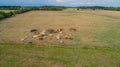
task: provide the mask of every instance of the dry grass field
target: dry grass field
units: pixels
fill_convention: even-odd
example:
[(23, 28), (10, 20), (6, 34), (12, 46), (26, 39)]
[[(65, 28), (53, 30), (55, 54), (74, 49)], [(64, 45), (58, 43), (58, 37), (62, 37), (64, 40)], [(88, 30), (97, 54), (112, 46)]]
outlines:
[[(114, 11), (110, 11), (98, 10), (94, 11), (90, 10), (82, 10), (78, 11), (67, 10), (63, 11), (33, 11), (26, 13), (18, 15), (17, 15), (14, 17), (13, 17), (0, 21), (0, 42), (12, 42), (21, 43), (20, 39), (26, 36), (27, 35), (31, 36), (30, 30), (33, 29), (37, 29), (41, 31), (47, 29), (54, 29), (63, 28), (64, 30), (63, 34), (72, 34), (73, 40), (63, 40), (64, 42), (64, 44), (71, 45), (87, 45), (92, 46), (90, 45), (99, 46), (109, 46), (114, 45), (118, 46), (120, 39), (118, 34), (120, 33), (119, 26), (120, 28), (120, 12)], [(31, 38), (29, 38), (24, 42), (27, 43), (30, 41), (31, 41), (38, 44), (58, 44), (57, 40), (54, 39), (49, 42), (49, 40), (39, 41), (37, 41)], [(68, 29), (72, 27), (77, 29), (76, 33), (75, 31), (71, 32)]]
[[(90, 10), (83, 10), (77, 11), (69, 10), (66, 10), (62, 11), (32, 11), (22, 14), (17, 15), (13, 17), (5, 19), (0, 21), (0, 67), (120, 67), (120, 44), (120, 12), (116, 11), (94, 10), (96, 11)], [(51, 38), (53, 39), (48, 39), (41, 41), (36, 40), (31, 37), (32, 35), (33, 34), (29, 31), (32, 29), (37, 29), (40, 31), (47, 29), (59, 29), (57, 28), (62, 28), (64, 29), (63, 34), (72, 34), (73, 40), (67, 40), (63, 39), (64, 43), (65, 44), (59, 44), (57, 39)], [(26, 40), (23, 43), (19, 40), (27, 35), (31, 36)], [(77, 29), (77, 31), (69, 31), (69, 27), (70, 29), (72, 27)], [(29, 43), (27, 42), (32, 42), (35, 44), (33, 45), (27, 44)]]

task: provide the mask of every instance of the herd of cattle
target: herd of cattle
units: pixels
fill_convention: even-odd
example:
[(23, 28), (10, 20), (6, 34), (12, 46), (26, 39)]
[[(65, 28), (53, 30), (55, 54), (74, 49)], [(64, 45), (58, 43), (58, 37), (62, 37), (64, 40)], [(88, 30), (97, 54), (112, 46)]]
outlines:
[[(69, 40), (73, 40), (74, 38), (72, 34), (71, 33), (67, 34), (62, 33), (64, 32), (64, 29), (62, 28), (58, 28), (60, 29), (48, 29), (40, 31), (37, 29), (31, 29), (30, 32), (32, 35), (31, 37), (36, 40), (38, 41), (42, 41), (48, 38), (53, 37), (53, 38), (58, 40), (60, 44), (64, 43), (63, 39), (64, 41), (64, 39)], [(30, 37), (28, 36), (26, 36), (22, 38), (21, 41), (24, 42)], [(69, 31), (74, 32), (78, 30), (75, 28), (69, 28)], [(28, 42), (31, 43), (33, 42)]]

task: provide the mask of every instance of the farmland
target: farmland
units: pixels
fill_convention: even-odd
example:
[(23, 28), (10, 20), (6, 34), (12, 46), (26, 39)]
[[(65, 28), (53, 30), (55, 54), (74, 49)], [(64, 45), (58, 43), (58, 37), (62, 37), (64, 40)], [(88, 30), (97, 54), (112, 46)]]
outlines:
[[(0, 65), (1, 65), (5, 67), (10, 67), (8, 66), (14, 67), (18, 67), (22, 64), (22, 67), (32, 67), (42, 65), (42, 67), (52, 67), (50, 66), (57, 67), (107, 67), (119, 67), (120, 65), (119, 66), (120, 59), (119, 61), (120, 55), (120, 50), (119, 52), (120, 44), (120, 12), (118, 11), (98, 10), (78, 10), (80, 11), (72, 10), (65, 10), (61, 11), (32, 11), (14, 16), (0, 21), (0, 54)], [(64, 29), (63, 34), (72, 34), (73, 40), (67, 40), (63, 39), (64, 43), (65, 44), (59, 44), (57, 40), (54, 39), (49, 42), (49, 40), (37, 41), (33, 39), (30, 37), (26, 40), (23, 42), (20, 41), (20, 39), (27, 35), (32, 36), (31, 32), (29, 31), (32, 29), (37, 29), (41, 31), (47, 29), (59, 29), (57, 28), (62, 28)], [(70, 29), (72, 27), (77, 29), (77, 31), (69, 31), (69, 27)], [(30, 42), (30, 41), (35, 43), (31, 45), (27, 43)], [(17, 56), (18, 54), (19, 52), (19, 56)]]
[[(66, 41), (65, 39), (65, 44), (81, 45), (98, 46), (109, 46), (109, 47), (114, 45), (115, 46), (119, 47), (118, 43), (119, 44), (120, 43), (119, 41), (120, 39), (118, 38), (119, 36), (120, 31), (119, 30), (119, 18), (120, 12), (112, 11), (100, 11), (98, 10), (94, 11), (90, 10), (76, 11), (72, 11), (68, 10), (70, 11), (33, 11), (23, 14), (17, 15), (8, 19), (1, 21), (0, 22), (0, 38), (1, 36), (0, 42), (8, 42), (21, 43), (20, 39), (27, 35), (31, 35), (30, 30), (33, 29), (43, 30), (51, 28), (53, 29), (62, 28), (64, 29), (64, 34), (68, 34), (70, 33), (73, 35), (74, 39), (71, 41)], [(70, 27), (73, 27), (77, 29), (77, 31), (75, 32), (70, 32), (69, 30)], [(29, 41), (33, 41), (34, 42), (30, 37), (25, 43)], [(49, 45), (47, 41), (45, 43), (43, 40), (42, 44), (47, 44)], [(41, 44), (41, 42), (37, 42), (37, 44)], [(52, 45), (54, 41), (53, 39), (53, 42), (51, 42)], [(57, 44), (56, 42), (55, 44)]]
[(8, 12), (15, 11), (13, 10), (0, 10), (1, 11), (8, 13)]

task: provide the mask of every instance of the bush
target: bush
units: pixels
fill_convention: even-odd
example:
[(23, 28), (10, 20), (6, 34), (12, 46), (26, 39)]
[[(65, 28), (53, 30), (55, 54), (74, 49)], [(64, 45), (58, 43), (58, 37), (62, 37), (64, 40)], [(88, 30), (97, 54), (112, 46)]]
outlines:
[(4, 18), (4, 16), (0, 14), (0, 20)]
[(0, 14), (0, 19), (2, 19), (10, 17), (13, 15), (13, 12), (10, 12), (6, 13), (1, 11)]
[(0, 11), (0, 19), (6, 18), (5, 17), (5, 12)]
[(6, 17), (10, 17), (15, 14), (12, 13), (14, 12), (8, 12), (10, 13), (6, 13), (5, 16)]

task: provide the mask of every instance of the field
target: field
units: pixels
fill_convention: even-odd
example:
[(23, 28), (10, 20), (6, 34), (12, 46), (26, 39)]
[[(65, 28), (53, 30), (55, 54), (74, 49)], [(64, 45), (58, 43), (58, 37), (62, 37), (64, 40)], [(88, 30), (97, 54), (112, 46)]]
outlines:
[(8, 12), (15, 11), (13, 10), (0, 10), (1, 11), (8, 13)]
[(120, 50), (118, 49), (103, 47), (105, 48), (95, 47), (89, 47), (83, 46), (85, 47), (75, 46), (44, 46), (42, 45), (38, 46), (26, 44), (9, 44), (3, 43), (5, 44), (0, 44), (0, 67), (120, 67)]
[[(1, 41), (0, 50), (0, 65), (2, 65), (2, 67), (20, 67), (18, 66), (27, 67), (52, 67), (102, 67), (119, 67), (120, 65), (120, 59), (119, 61), (120, 55), (120, 50), (119, 52), (120, 44), (120, 12), (116, 11), (95, 10), (81, 10), (77, 11), (73, 10), (65, 10), (63, 11), (32, 11), (22, 14), (17, 15), (13, 17), (0, 21), (0, 43)], [(57, 29), (59, 28), (63, 28), (64, 30), (63, 34), (72, 34), (73, 38), (73, 40), (63, 40), (65, 44), (59, 44), (57, 40), (53, 39), (50, 43), (49, 40), (37, 41), (31, 38), (27, 39), (25, 42), (21, 42), (20, 39), (27, 35), (31, 36), (31, 34), (30, 30), (33, 29), (43, 30), (46, 29)], [(72, 27), (77, 29), (77, 31), (69, 31), (69, 27), (70, 29)], [(32, 45), (28, 44), (28, 42), (33, 42), (34, 44)]]
[[(71, 33), (73, 36), (74, 40), (68, 41), (65, 40), (65, 44), (79, 45), (96, 46), (111, 46), (120, 47), (118, 44), (120, 43), (120, 37), (119, 39), (120, 29), (119, 31), (120, 23), (120, 16), (119, 18), (120, 12), (112, 11), (103, 11), (98, 10), (94, 11), (90, 10), (84, 10), (82, 11), (32, 11), (24, 14), (18, 15), (2, 21), (0, 21), (0, 38), (1, 36), (0, 42), (10, 42), (21, 43), (20, 39), (27, 35), (31, 35), (30, 32), (31, 29), (37, 29), (41, 31), (42, 30), (49, 29), (63, 28), (64, 30), (64, 34), (68, 34)], [(40, 43), (45, 44), (56, 44), (58, 43), (54, 40), (51, 42), (44, 41), (40, 42), (37, 42), (38, 45)], [(76, 28), (78, 30), (75, 32), (70, 32), (69, 30), (70, 27)], [(36, 41), (35, 41), (30, 38), (25, 43), (32, 41), (36, 43)]]

